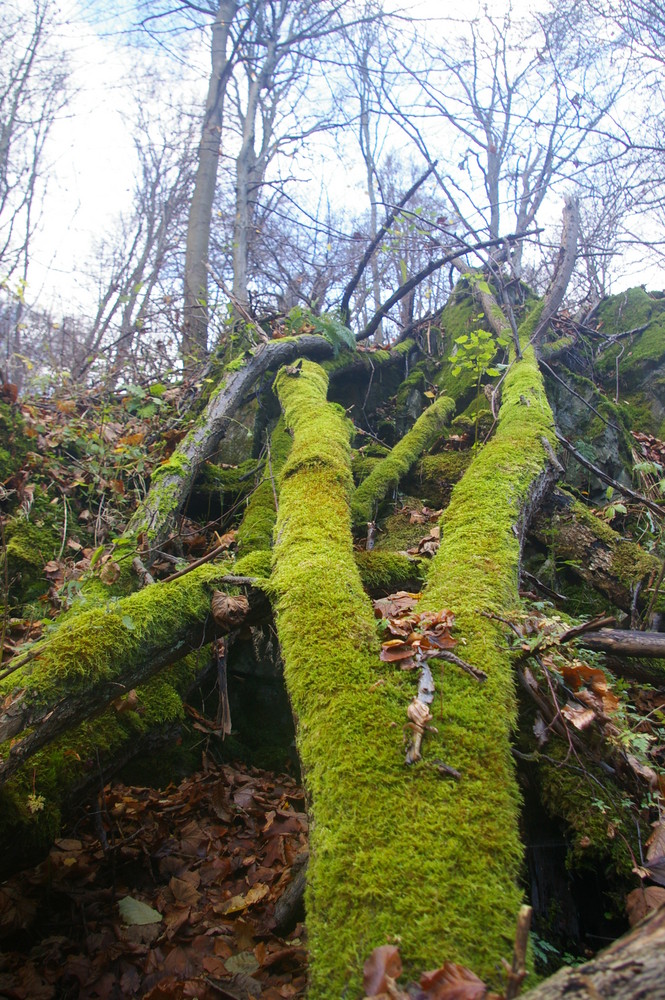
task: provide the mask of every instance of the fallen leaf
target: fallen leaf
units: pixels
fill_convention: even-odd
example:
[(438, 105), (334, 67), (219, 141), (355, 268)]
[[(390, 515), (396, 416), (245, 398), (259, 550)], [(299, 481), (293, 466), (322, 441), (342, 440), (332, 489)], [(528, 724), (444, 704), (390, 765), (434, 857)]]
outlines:
[(572, 703), (568, 703), (561, 708), (561, 713), (573, 726), (579, 730), (583, 730), (589, 726), (596, 718), (596, 714), (594, 710), (590, 708), (584, 708), (583, 706)]
[(486, 985), (469, 969), (451, 962), (445, 962), (441, 968), (430, 972), (423, 973), (420, 979), (420, 984), (429, 1000), (483, 1000), (487, 991)]
[(363, 986), (368, 997), (372, 997), (385, 991), (387, 987), (387, 978), (396, 979), (401, 975), (402, 965), (398, 948), (393, 945), (383, 945), (374, 949), (364, 964), (363, 971)]
[(634, 926), (641, 921), (648, 912), (656, 909), (665, 902), (665, 888), (661, 888), (656, 886), (643, 888), (638, 888), (631, 891), (626, 898), (626, 910), (630, 926)]
[(262, 883), (258, 883), (250, 889), (246, 895), (237, 895), (231, 898), (226, 905), (223, 912), (227, 915), (235, 912), (239, 912), (261, 901), (269, 892), (269, 885)]
[(152, 908), (145, 903), (126, 895), (118, 904), (121, 917), (126, 925), (143, 925), (161, 922), (163, 918), (162, 914)]
[(645, 843), (648, 849), (647, 854), (647, 860), (650, 861), (665, 855), (665, 821), (661, 820), (653, 823), (653, 832)]
[(211, 611), (216, 623), (223, 628), (232, 629), (243, 622), (249, 610), (249, 600), (244, 596), (231, 596), (216, 590), (213, 594), (211, 605)]

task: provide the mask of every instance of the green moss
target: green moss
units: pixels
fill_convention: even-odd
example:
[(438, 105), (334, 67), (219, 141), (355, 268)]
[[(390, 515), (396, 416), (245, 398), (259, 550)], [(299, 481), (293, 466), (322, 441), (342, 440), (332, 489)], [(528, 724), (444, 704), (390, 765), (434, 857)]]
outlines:
[(351, 502), (352, 518), (355, 524), (369, 521), (374, 518), (378, 504), (390, 490), (395, 488), (401, 479), (421, 454), (432, 446), (440, 435), (455, 410), (455, 402), (447, 397), (440, 397), (422, 413), (412, 428), (370, 474), (356, 490)]
[[(449, 959), (470, 965), (482, 975), (494, 976), (497, 961), (511, 952), (514, 914), (507, 902), (517, 904), (518, 894), (512, 884), (519, 856), (514, 830), (493, 816), (497, 802), (504, 812), (505, 784), (499, 795), (478, 773), (495, 771), (493, 747), (457, 785), (443, 781), (433, 769), (405, 767), (401, 732), (415, 684), (412, 677), (379, 662), (371, 603), (365, 597), (353, 558), (347, 501), (351, 486), (347, 425), (325, 402), (326, 380), (320, 368), (305, 362), (299, 379), (280, 371), (277, 382), (287, 424), (294, 430), (294, 446), (282, 476), (273, 579), (277, 594), (277, 626), (284, 659), (286, 682), (298, 723), (298, 744), (312, 804), (311, 854), (307, 900), (311, 969), (311, 995), (321, 1000), (360, 995), (361, 965), (373, 947), (399, 936), (408, 972), (440, 964), (442, 940)], [(451, 756), (447, 737), (432, 738), (431, 756)], [(469, 781), (470, 794), (459, 791)], [(510, 909), (510, 929), (504, 918)]]
[(229, 564), (203, 565), (175, 582), (154, 585), (100, 608), (80, 611), (65, 617), (40, 644), (35, 659), (0, 683), (2, 696), (22, 690), (22, 702), (27, 710), (39, 708), (88, 690), (99, 681), (123, 683), (131, 667), (156, 657), (162, 648), (180, 642), (184, 645), (193, 625), (204, 622), (209, 612), (211, 594), (217, 580), (229, 570)]
[(250, 498), (237, 533), (238, 555), (243, 556), (254, 550), (270, 549), (272, 545), (272, 535), (277, 514), (276, 505), (277, 479), (291, 447), (291, 439), (281, 419), (273, 431), (270, 441), (270, 461), (266, 462), (262, 479)]
[(0, 440), (4, 446), (0, 448), (0, 483), (6, 482), (21, 466), (28, 448), (28, 441), (24, 435), (24, 423), (20, 411), (16, 408), (6, 403), (0, 402)]
[[(184, 716), (182, 699), (205, 667), (209, 655), (206, 650), (198, 650), (136, 689), (137, 710), (119, 712), (113, 706), (94, 719), (88, 720), (55, 740), (49, 747), (31, 757), (27, 765), (0, 789), (0, 842), (6, 846), (0, 866), (0, 875), (7, 874), (10, 867), (33, 861), (40, 856), (60, 833), (62, 818), (74, 793), (92, 779), (98, 783), (100, 767), (134, 753), (137, 742), (156, 728), (181, 720)], [(28, 796), (33, 793), (44, 798), (42, 809), (31, 813)]]
[[(640, 857), (640, 845), (635, 827), (634, 815), (626, 809), (620, 789), (613, 785), (607, 774), (589, 760), (585, 760), (583, 769), (576, 759), (571, 759), (568, 744), (554, 736), (547, 744), (546, 751), (547, 760), (539, 760), (538, 772), (541, 802), (551, 816), (564, 821), (570, 838), (567, 866), (574, 870), (602, 870), (612, 877), (616, 885), (617, 878), (626, 883), (626, 891), (634, 886), (633, 857)], [(649, 834), (648, 827), (641, 830), (642, 844)]]
[(401, 383), (398, 389), (396, 397), (396, 403), (398, 408), (403, 409), (408, 405), (410, 397), (413, 392), (423, 392), (427, 386), (426, 369), (430, 366), (426, 360), (417, 364)]
[(27, 516), (19, 514), (10, 519), (5, 526), (4, 531), (6, 546), (4, 556), (0, 554), (0, 567), (6, 568), (10, 586), (10, 596), (19, 602), (28, 602), (41, 596), (49, 589), (43, 573), (45, 564), (56, 557), (61, 546), (63, 520), (62, 505), (52, 506), (44, 494), (36, 493), (33, 505)]
[(426, 560), (414, 560), (398, 553), (372, 550), (355, 552), (355, 560), (363, 586), (372, 596), (391, 593), (403, 589), (411, 590), (415, 587), (418, 591), (425, 580)]
[[(401, 509), (396, 511), (379, 522), (379, 528), (376, 541), (376, 550), (383, 551), (404, 552), (409, 549), (415, 547), (428, 531), (427, 526), (420, 523), (411, 523), (411, 508), (408, 498), (404, 496), (405, 506)], [(419, 508), (420, 502), (413, 500), (413, 509)]]
[[(357, 486), (365, 480), (381, 461), (379, 458), (365, 455), (355, 452), (352, 457), (352, 470), (354, 481)], [(388, 453), (389, 449), (384, 449)]]
[(262, 549), (251, 552), (239, 559), (233, 566), (231, 572), (237, 575), (261, 578), (269, 578), (272, 566), (272, 554), (270, 550), (266, 549)]
[[(439, 723), (442, 745), (440, 755), (464, 774), (441, 817), (441, 840), (453, 839), (457, 846), (460, 872), (453, 875), (475, 890), (464, 893), (466, 924), (485, 928), (472, 967), (486, 967), (509, 948), (521, 895), (516, 886), (522, 857), (518, 826), (520, 803), (512, 766), (510, 736), (516, 714), (514, 683), (502, 629), (480, 612), (502, 613), (518, 605), (519, 541), (514, 532), (533, 487), (546, 462), (541, 436), (553, 437), (553, 421), (532, 347), (526, 349), (523, 358), (514, 364), (506, 376), (499, 422), (494, 438), (478, 452), (463, 478), (454, 486), (451, 501), (442, 518), (442, 543), (432, 562), (422, 605), (433, 610), (449, 607), (455, 613), (459, 636), (465, 637), (464, 658), (487, 672), (489, 678), (482, 686), (451, 666), (443, 670), (443, 718)], [(537, 318), (532, 313), (520, 330), (525, 344)]]
[(462, 476), (468, 467), (472, 456), (471, 451), (447, 451), (432, 455), (424, 456), (417, 464), (412, 474), (404, 484), (410, 493), (415, 493), (428, 505), (436, 508), (445, 506), (449, 501), (453, 486)]

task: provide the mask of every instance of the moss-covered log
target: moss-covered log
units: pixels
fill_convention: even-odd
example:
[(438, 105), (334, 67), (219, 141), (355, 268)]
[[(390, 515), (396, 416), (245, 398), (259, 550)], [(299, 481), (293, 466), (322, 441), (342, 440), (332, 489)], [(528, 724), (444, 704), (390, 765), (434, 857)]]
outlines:
[[(517, 828), (518, 799), (509, 763), (508, 734), (513, 715), (510, 667), (495, 650), (490, 694), (464, 712), (463, 701), (470, 698), (466, 676), (460, 684), (453, 716), (448, 711), (439, 736), (428, 736), (431, 759), (453, 757), (462, 771), (462, 781), (449, 785), (434, 766), (405, 767), (401, 732), (414, 690), (413, 677), (380, 662), (371, 604), (364, 594), (353, 559), (348, 501), (351, 485), (347, 422), (338, 408), (326, 403), (326, 375), (315, 365), (305, 364), (299, 376), (281, 371), (276, 384), (295, 443), (282, 475), (273, 583), (277, 597), (277, 626), (284, 659), (286, 680), (298, 725), (298, 743), (312, 809), (311, 854), (307, 900), (308, 931), (311, 953), (311, 994), (321, 1000), (358, 995), (362, 962), (373, 948), (399, 935), (405, 963), (415, 971), (440, 962), (443, 941), (447, 958), (463, 962), (495, 980), (497, 963), (509, 954), (519, 895), (515, 882), (520, 856)], [(507, 466), (496, 487), (509, 489), (505, 513), (508, 555), (499, 555), (501, 606), (516, 595), (518, 544), (510, 530), (542, 465), (543, 449), (520, 462), (521, 440), (510, 448), (504, 443), (494, 461)], [(525, 377), (515, 376), (516, 392), (529, 394), (539, 407), (537, 371), (532, 362)], [(477, 620), (474, 591), (462, 616), (469, 633)], [(479, 574), (491, 569), (487, 538), (478, 562)], [(428, 603), (440, 605), (435, 589), (442, 586), (438, 573)], [(473, 563), (473, 538), (463, 556)], [(546, 416), (537, 425), (536, 438), (549, 423)], [(458, 563), (456, 580), (463, 578), (465, 566)]]
[(0, 719), (0, 781), (6, 780), (33, 754), (63, 732), (99, 711), (119, 697), (214, 637), (217, 628), (209, 613), (212, 591), (223, 583), (229, 565), (204, 565), (172, 583), (156, 584), (107, 606), (70, 615), (30, 653), (24, 665), (14, 670), (0, 682), (0, 698), (5, 699)]
[(130, 537), (144, 533), (151, 546), (157, 546), (168, 534), (191, 489), (199, 468), (215, 451), (237, 409), (256, 382), (263, 374), (303, 356), (321, 359), (333, 355), (333, 347), (324, 337), (307, 335), (271, 342), (261, 346), (253, 356), (237, 371), (228, 372), (225, 380), (213, 393), (203, 414), (166, 462), (153, 472), (149, 493), (131, 520), (127, 532)]
[(556, 489), (549, 495), (529, 530), (535, 538), (547, 547), (553, 561), (559, 562), (595, 590), (603, 594), (619, 609), (630, 612), (634, 604), (636, 588), (644, 588), (645, 601), (651, 596), (646, 584), (659, 574), (662, 564), (660, 560), (614, 530), (607, 523), (596, 516), (584, 505), (562, 490)]
[(410, 431), (404, 435), (387, 456), (377, 464), (356, 490), (351, 501), (352, 518), (355, 525), (374, 519), (378, 503), (385, 497), (389, 490), (396, 487), (400, 480), (423, 453), (431, 448), (435, 441), (440, 436), (455, 410), (455, 401), (444, 396), (438, 398), (431, 406), (422, 413)]
[[(487, 969), (497, 957), (508, 953), (521, 895), (517, 883), (522, 854), (518, 830), (519, 800), (511, 759), (510, 736), (515, 720), (514, 680), (502, 630), (481, 612), (502, 613), (517, 606), (520, 545), (527, 517), (554, 479), (541, 438), (553, 436), (553, 420), (532, 348), (528, 348), (506, 377), (496, 436), (478, 453), (460, 482), (454, 487), (450, 504), (442, 519), (442, 544), (433, 561), (421, 606), (435, 611), (448, 606), (455, 614), (460, 636), (465, 637), (464, 658), (488, 673), (488, 680), (482, 687), (452, 666), (446, 666), (442, 676), (443, 694), (442, 747), (436, 751), (464, 776), (455, 786), (445, 786), (446, 798), (440, 821), (440, 834), (446, 857), (446, 881), (459, 901), (447, 930), (446, 941), (461, 942), (461, 959), (475, 969)], [(523, 343), (527, 343), (539, 310), (521, 330)]]
[[(94, 718), (85, 721), (53, 740), (48, 747), (31, 756), (28, 766), (22, 768), (0, 788), (0, 880), (20, 867), (40, 861), (60, 832), (62, 823), (76, 802), (92, 790), (99, 790), (111, 774), (138, 755), (161, 746), (161, 758), (167, 766), (174, 756), (169, 750), (169, 743), (176, 739), (184, 716), (183, 699), (199, 682), (209, 667), (210, 657), (207, 648), (200, 648), (144, 684), (116, 698), (113, 706)], [(167, 782), (171, 776), (166, 770), (163, 775)]]
[(271, 434), (263, 476), (249, 499), (237, 534), (238, 556), (243, 557), (253, 551), (271, 550), (273, 530), (277, 515), (277, 481), (291, 446), (291, 438), (280, 419)]

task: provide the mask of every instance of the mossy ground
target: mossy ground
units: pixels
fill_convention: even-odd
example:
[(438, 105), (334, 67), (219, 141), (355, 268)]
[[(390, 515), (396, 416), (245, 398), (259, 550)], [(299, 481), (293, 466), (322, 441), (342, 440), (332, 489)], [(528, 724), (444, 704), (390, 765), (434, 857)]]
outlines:
[(513, 718), (511, 675), (501, 659), (481, 697), (468, 691), (473, 682), (463, 677), (453, 713), (448, 710), (439, 736), (428, 741), (427, 754), (457, 763), (464, 773), (460, 783), (449, 783), (426, 765), (405, 767), (402, 728), (416, 679), (379, 662), (373, 615), (353, 561), (348, 504), (350, 488), (348, 426), (326, 402), (326, 378), (317, 366), (304, 363), (299, 379), (280, 372), (277, 382), (287, 423), (294, 431), (294, 448), (283, 471), (272, 583), (277, 593), (277, 622), (288, 689), (298, 723), (298, 744), (313, 811), (308, 897), (308, 925), (312, 965), (311, 995), (321, 1000), (359, 995), (361, 965), (373, 947), (400, 936), (402, 955), (410, 972), (440, 964), (442, 956), (471, 966), (482, 975), (494, 978), (498, 961), (509, 955), (519, 895), (514, 883), (520, 859), (517, 825), (518, 799), (509, 764), (508, 731)]

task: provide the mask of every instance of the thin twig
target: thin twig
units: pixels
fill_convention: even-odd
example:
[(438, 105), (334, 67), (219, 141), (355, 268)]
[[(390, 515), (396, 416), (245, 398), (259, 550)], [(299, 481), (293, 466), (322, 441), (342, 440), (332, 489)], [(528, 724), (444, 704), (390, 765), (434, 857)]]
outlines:
[(488, 676), (485, 672), (473, 666), (451, 652), (447, 650), (438, 650), (434, 652), (428, 651), (428, 656), (443, 659), (453, 663), (458, 666), (479, 682), (484, 682)]

